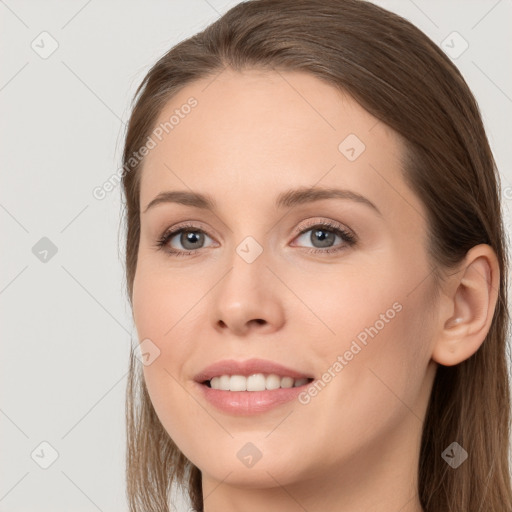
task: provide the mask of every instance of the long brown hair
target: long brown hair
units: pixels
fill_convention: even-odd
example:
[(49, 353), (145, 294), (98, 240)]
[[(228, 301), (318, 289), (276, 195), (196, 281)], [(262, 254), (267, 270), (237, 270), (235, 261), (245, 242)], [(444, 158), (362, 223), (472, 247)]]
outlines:
[[(509, 322), (507, 306), (507, 258), (500, 202), (499, 177), (476, 101), (459, 71), (434, 42), (408, 21), (364, 0), (252, 0), (238, 4), (203, 31), (173, 47), (150, 69), (135, 94), (133, 111), (127, 129), (123, 158), (123, 189), (126, 199), (126, 284), (131, 304), (140, 233), (140, 176), (144, 159), (132, 158), (146, 142), (164, 105), (180, 90), (196, 80), (217, 75), (229, 66), (233, 70), (253, 69), (305, 71), (352, 96), (371, 114), (394, 130), (405, 141), (404, 178), (426, 207), (428, 214), (429, 256), (435, 269), (450, 269), (462, 260), (470, 248), (484, 242), (495, 250), (500, 266), (500, 289), (493, 320), (485, 341), (475, 354), (458, 365), (437, 369), (423, 430), (418, 473), (420, 502), (426, 512), (470, 511), (479, 512), (512, 511), (512, 498), (509, 464), (510, 400), (506, 339)], [(158, 420), (132, 348), (127, 393), (127, 492), (131, 512), (167, 511), (173, 482), (185, 487), (195, 511), (203, 511), (201, 473), (179, 450)], [(470, 453), (468, 459), (454, 471), (440, 455), (455, 440)]]

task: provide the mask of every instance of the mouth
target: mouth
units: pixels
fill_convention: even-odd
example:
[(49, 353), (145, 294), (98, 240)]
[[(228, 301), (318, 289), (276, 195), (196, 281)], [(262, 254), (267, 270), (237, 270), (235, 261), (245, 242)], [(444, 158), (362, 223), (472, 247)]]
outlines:
[(251, 359), (245, 361), (227, 360), (219, 361), (205, 368), (200, 372), (194, 378), (200, 397), (223, 413), (232, 416), (252, 416), (266, 413), (278, 407), (284, 407), (295, 400), (315, 378), (310, 374), (286, 367), (268, 360), (256, 359)]
[(233, 375), (225, 374), (212, 377), (201, 382), (202, 385), (215, 390), (238, 392), (246, 391), (253, 392), (269, 391), (279, 389), (293, 388), (306, 386), (314, 380), (312, 377), (308, 377), (294, 378), (290, 376), (281, 376), (277, 374), (254, 373), (248, 376), (242, 375)]

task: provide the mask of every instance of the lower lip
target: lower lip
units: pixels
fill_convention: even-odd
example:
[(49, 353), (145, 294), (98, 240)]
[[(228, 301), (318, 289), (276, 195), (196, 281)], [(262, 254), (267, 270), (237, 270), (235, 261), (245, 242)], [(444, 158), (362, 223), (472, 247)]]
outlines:
[(312, 383), (290, 388), (279, 388), (274, 390), (256, 391), (229, 391), (213, 389), (204, 384), (196, 383), (206, 400), (217, 408), (227, 413), (242, 416), (248, 416), (263, 413), (293, 400), (303, 391)]

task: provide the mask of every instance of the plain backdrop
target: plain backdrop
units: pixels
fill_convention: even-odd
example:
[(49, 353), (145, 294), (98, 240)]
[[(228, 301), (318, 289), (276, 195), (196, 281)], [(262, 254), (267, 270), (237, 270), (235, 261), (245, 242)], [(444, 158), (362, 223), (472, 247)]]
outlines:
[[(127, 511), (124, 478), (125, 435), (124, 402), (130, 340), (135, 338), (124, 282), (120, 186), (99, 201), (92, 193), (119, 169), (124, 130), (133, 93), (150, 66), (171, 46), (207, 26), (238, 1), (212, 0), (65, 0), (56, 1), (0, 0), (0, 109), (0, 156), (1, 168), (0, 213), (2, 260), (0, 268), (1, 353), (0, 364), (0, 511)], [(505, 220), (510, 234), (510, 202), (512, 198), (512, 87), (511, 0), (381, 0), (376, 3), (409, 19), (440, 46), (450, 36), (452, 52), (458, 53), (468, 44), (468, 48), (454, 59), (478, 100), (503, 183)]]

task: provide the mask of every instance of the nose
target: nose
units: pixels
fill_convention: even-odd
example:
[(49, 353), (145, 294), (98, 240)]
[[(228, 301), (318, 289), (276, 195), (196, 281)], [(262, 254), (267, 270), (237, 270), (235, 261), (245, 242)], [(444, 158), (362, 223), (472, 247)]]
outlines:
[(233, 264), (215, 288), (211, 298), (213, 304), (212, 313), (212, 322), (215, 330), (222, 333), (240, 336), (245, 336), (251, 333), (266, 334), (279, 330), (285, 322), (285, 316), (283, 298), (285, 291), (282, 284), (268, 267), (266, 259), (263, 252), (255, 261), (249, 263), (237, 254), (229, 261)]

